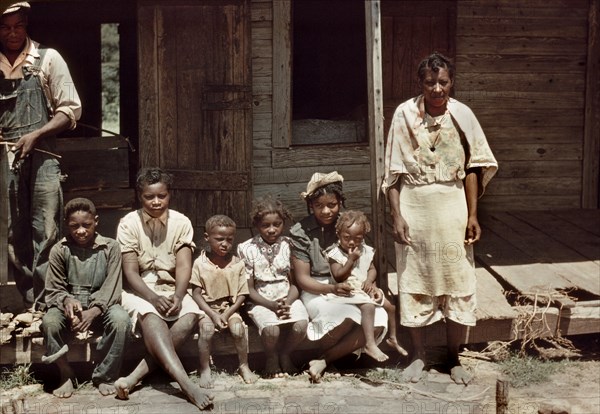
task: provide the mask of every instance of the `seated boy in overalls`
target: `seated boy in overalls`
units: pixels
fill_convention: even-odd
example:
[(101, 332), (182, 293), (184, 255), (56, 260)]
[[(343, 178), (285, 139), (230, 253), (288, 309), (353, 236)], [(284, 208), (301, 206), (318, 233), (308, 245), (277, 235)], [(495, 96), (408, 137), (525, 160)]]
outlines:
[(92, 381), (102, 395), (115, 394), (114, 382), (119, 376), (126, 341), (131, 328), (130, 315), (120, 306), (122, 287), (122, 257), (119, 244), (113, 239), (102, 236), (96, 232), (98, 218), (94, 204), (86, 198), (76, 198), (66, 204), (64, 210), (65, 223), (67, 227), (67, 236), (54, 245), (50, 252), (45, 284), (47, 311), (43, 318), (41, 329), (44, 335), (47, 352), (42, 361), (46, 363), (56, 363), (60, 372), (60, 386), (52, 392), (56, 397), (67, 398), (73, 394), (75, 375), (67, 360), (68, 346), (64, 340), (70, 333), (85, 332), (91, 329), (98, 333), (102, 327), (102, 337), (96, 347), (101, 356), (92, 374)]

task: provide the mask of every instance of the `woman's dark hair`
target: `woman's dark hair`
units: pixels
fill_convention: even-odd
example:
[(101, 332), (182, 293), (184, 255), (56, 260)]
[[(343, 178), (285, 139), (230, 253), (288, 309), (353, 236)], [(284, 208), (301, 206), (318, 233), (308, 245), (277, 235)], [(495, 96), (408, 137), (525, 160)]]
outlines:
[(436, 73), (441, 69), (445, 69), (448, 73), (451, 80), (454, 80), (454, 73), (455, 69), (453, 64), (451, 60), (447, 57), (438, 52), (434, 52), (426, 58), (421, 61), (418, 67), (417, 73), (419, 81), (423, 81), (425, 79), (427, 68)]
[(64, 219), (69, 221), (69, 217), (75, 212), (79, 211), (91, 213), (90, 214), (95, 217), (97, 214), (96, 207), (92, 201), (86, 198), (75, 198), (66, 203), (64, 207)]
[(280, 216), (283, 221), (291, 221), (293, 218), (289, 210), (284, 206), (282, 202), (276, 199), (270, 194), (263, 197), (257, 198), (253, 203), (252, 209), (250, 213), (250, 217), (254, 226), (258, 227), (264, 216), (274, 213)]
[(337, 181), (339, 182), (334, 182), (321, 187), (314, 191), (313, 193), (306, 197), (307, 208), (308, 214), (312, 213), (310, 209), (313, 202), (314, 201), (323, 195), (333, 193), (344, 208), (345, 208), (345, 201), (346, 199), (343, 190), (343, 185), (341, 181)]
[(137, 175), (136, 182), (136, 186), (138, 193), (142, 193), (145, 186), (155, 184), (159, 182), (165, 184), (169, 191), (172, 183), (172, 176), (160, 168), (158, 167), (148, 167), (140, 170)]

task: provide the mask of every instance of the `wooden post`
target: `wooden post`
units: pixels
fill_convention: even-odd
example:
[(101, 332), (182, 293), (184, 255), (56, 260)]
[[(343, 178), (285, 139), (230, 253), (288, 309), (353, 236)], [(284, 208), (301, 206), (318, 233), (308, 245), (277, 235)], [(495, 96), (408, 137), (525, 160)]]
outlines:
[(509, 390), (510, 384), (507, 380), (497, 379), (496, 386), (496, 414), (508, 414), (509, 412), (508, 408), (509, 400)]
[(371, 194), (373, 238), (376, 255), (374, 262), (378, 272), (378, 284), (385, 292), (388, 288), (387, 281), (386, 235), (385, 220), (385, 199), (382, 195), (381, 188), (384, 171), (384, 153), (385, 149), (384, 134), (383, 111), (382, 57), (381, 48), (381, 16), (379, 0), (365, 0), (366, 35), (368, 90), (368, 123), (371, 175)]
[(278, 0), (273, 2), (273, 108), (272, 131), (272, 144), (273, 148), (289, 148), (291, 144), (291, 134), (292, 136), (291, 119), (292, 102), (291, 95), (291, 58), (291, 29), (292, 9), (290, 0)]
[(8, 284), (8, 207), (8, 163), (6, 159), (6, 153), (7, 149), (2, 145), (0, 157), (0, 286)]

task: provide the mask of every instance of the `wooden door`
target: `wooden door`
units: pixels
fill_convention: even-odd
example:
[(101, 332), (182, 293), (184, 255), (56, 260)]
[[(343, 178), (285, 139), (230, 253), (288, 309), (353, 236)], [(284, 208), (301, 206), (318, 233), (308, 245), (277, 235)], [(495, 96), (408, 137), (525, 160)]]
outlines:
[(417, 84), (416, 70), (420, 61), (435, 50), (453, 59), (455, 58), (456, 32), (456, 0), (433, 0), (429, 1), (413, 0), (398, 1), (394, 0), (381, 0), (382, 26), (382, 71), (384, 103), (385, 131), (387, 132), (395, 109), (399, 104), (421, 92)]
[(249, 0), (146, 1), (140, 0), (138, 16), (139, 31), (140, 145), (140, 167), (159, 166), (171, 172), (175, 177), (172, 195), (172, 207), (188, 216), (196, 228), (202, 228), (207, 218), (214, 214), (227, 214), (235, 220), (239, 227), (247, 227), (251, 193), (251, 156), (252, 152), (251, 99), (251, 65)]

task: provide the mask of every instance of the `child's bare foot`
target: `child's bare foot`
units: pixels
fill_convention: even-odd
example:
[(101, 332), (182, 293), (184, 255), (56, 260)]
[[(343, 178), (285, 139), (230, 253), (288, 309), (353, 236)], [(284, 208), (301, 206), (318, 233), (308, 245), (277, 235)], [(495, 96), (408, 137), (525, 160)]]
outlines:
[(281, 354), (279, 360), (282, 371), (290, 375), (295, 375), (299, 373), (299, 369), (293, 363), (289, 354)]
[(365, 353), (374, 359), (379, 362), (382, 362), (388, 359), (389, 357), (379, 349), (376, 345), (372, 345), (372, 346), (367, 345), (364, 349)]
[(192, 403), (197, 406), (201, 410), (207, 408), (213, 404), (214, 395), (204, 392), (200, 387), (195, 387), (185, 393), (190, 401)]
[(56, 389), (51, 393), (55, 396), (61, 398), (67, 398), (71, 397), (74, 391), (74, 386), (73, 382), (71, 378), (67, 378), (59, 388)]
[(473, 378), (472, 374), (467, 371), (459, 364), (451, 368), (450, 374), (451, 378), (456, 384), (463, 385), (467, 385)]
[(114, 382), (114, 385), (117, 396), (118, 399), (127, 400), (129, 396), (130, 391), (137, 385), (137, 381), (128, 376), (129, 377), (122, 377), (118, 379)]
[(250, 384), (255, 383), (258, 379), (257, 375), (256, 375), (252, 372), (247, 364), (241, 364), (238, 369), (238, 372), (246, 384)]
[(205, 369), (200, 372), (199, 382), (199, 386), (203, 388), (210, 389), (214, 388), (214, 381), (213, 381), (210, 368)]
[(264, 373), (265, 378), (274, 378), (280, 376), (282, 373), (281, 368), (279, 364), (279, 358), (277, 354), (271, 355), (267, 357), (265, 364)]
[(423, 373), (424, 368), (425, 364), (423, 360), (419, 358), (415, 358), (411, 363), (404, 371), (403, 374), (404, 379), (413, 383), (419, 382)]
[(402, 347), (398, 343), (396, 338), (389, 337), (386, 341), (386, 342), (390, 347), (395, 348), (398, 353), (404, 356), (407, 356), (408, 354), (406, 350)]
[(316, 383), (320, 383), (323, 373), (327, 367), (327, 363), (326, 363), (325, 359), (320, 359), (316, 360), (311, 360), (309, 363), (309, 373), (311, 382)]
[(113, 384), (103, 383), (99, 383), (97, 386), (99, 393), (104, 396), (112, 395), (116, 393), (116, 389), (114, 383)]

